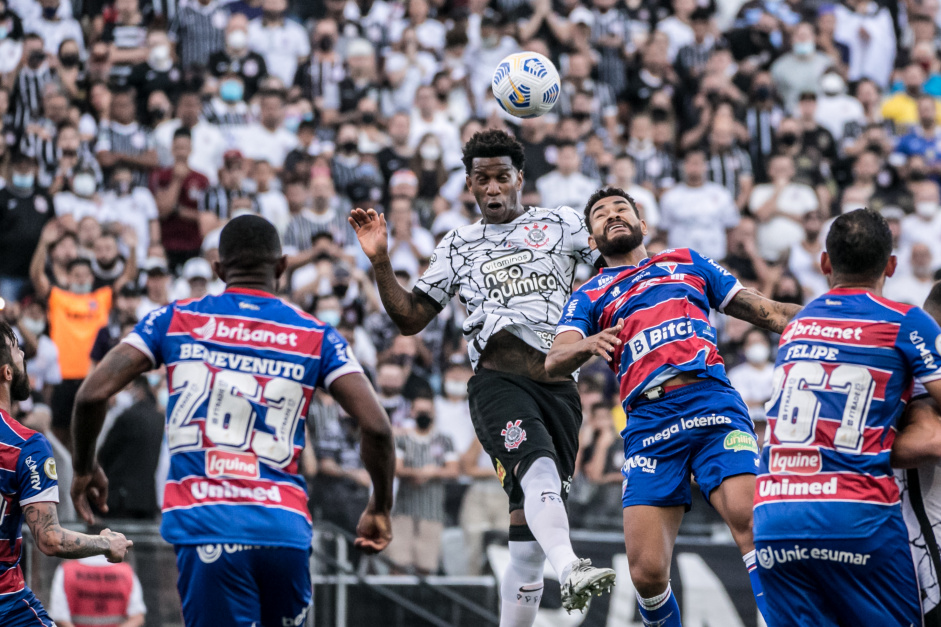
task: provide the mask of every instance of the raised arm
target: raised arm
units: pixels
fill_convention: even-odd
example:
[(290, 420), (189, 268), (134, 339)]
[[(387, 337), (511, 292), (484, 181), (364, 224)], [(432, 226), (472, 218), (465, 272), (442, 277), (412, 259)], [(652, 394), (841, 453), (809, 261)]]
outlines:
[(606, 329), (595, 335), (584, 338), (578, 331), (568, 330), (559, 333), (556, 337), (546, 359), (545, 366), (546, 372), (552, 376), (562, 376), (570, 374), (579, 368), (593, 356), (597, 355), (602, 357), (609, 362), (613, 359), (611, 355), (622, 342), (616, 335), (623, 329), (624, 323), (623, 318), (613, 327)]
[(725, 307), (724, 313), (770, 331), (780, 334), (802, 307), (798, 305), (782, 303), (769, 299), (749, 289), (744, 289), (739, 291)]
[(941, 455), (941, 413), (938, 403), (929, 398), (922, 398), (910, 402), (899, 424), (899, 431), (892, 446), (891, 457), (892, 466), (896, 468), (913, 468), (924, 464), (937, 462)]
[(388, 314), (403, 335), (413, 335), (421, 331), (438, 314), (438, 309), (430, 299), (420, 292), (404, 290), (398, 282), (393, 271), (388, 251), (388, 234), (385, 218), (374, 210), (353, 209), (349, 222), (355, 231), (361, 246), (374, 270), (381, 300)]
[(362, 373), (351, 373), (338, 377), (330, 387), (330, 393), (345, 411), (356, 420), (361, 432), (361, 458), (372, 481), (373, 491), (368, 504), (359, 521), (355, 546), (368, 553), (381, 552), (391, 540), (391, 527), (390, 514), (393, 497), (393, 480), (395, 473), (395, 455), (391, 424), (371, 385)]
[(29, 272), (36, 296), (40, 299), (47, 298), (51, 290), (51, 284), (45, 272), (49, 249), (52, 245), (61, 235), (61, 226), (55, 221), (50, 221), (44, 227), (30, 263)]
[(121, 563), (134, 543), (121, 534), (105, 529), (98, 535), (89, 535), (62, 528), (57, 517), (56, 504), (52, 502), (30, 503), (24, 507), (24, 516), (39, 550), (46, 555), (69, 559), (76, 559), (98, 555), (105, 555), (110, 563)]
[(75, 402), (71, 427), (73, 444), (73, 479), (71, 494), (76, 510), (88, 524), (94, 524), (94, 516), (88, 501), (93, 500), (100, 511), (107, 512), (107, 479), (95, 459), (95, 445), (106, 415), (108, 400), (137, 377), (153, 368), (148, 356), (134, 347), (122, 343), (107, 353), (101, 362), (84, 381), (78, 391)]

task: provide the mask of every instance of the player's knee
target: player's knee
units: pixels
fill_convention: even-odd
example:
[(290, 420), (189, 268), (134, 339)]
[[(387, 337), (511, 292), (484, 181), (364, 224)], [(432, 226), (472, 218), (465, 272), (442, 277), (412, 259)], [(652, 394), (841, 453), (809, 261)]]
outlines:
[(655, 596), (663, 592), (669, 582), (669, 563), (658, 559), (645, 559), (641, 558), (630, 563), (629, 568), (632, 582), (635, 588), (642, 597), (647, 598)]
[(553, 492), (557, 494), (561, 492), (562, 486), (557, 467), (554, 460), (549, 457), (539, 457), (530, 464), (521, 475), (519, 480), (524, 493), (539, 494), (546, 492)]

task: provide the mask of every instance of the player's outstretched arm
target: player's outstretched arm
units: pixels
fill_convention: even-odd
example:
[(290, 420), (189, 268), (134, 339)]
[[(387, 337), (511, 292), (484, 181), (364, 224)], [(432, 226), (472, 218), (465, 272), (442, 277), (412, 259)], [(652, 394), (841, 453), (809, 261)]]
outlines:
[(339, 377), (332, 384), (329, 391), (344, 410), (357, 421), (361, 432), (361, 457), (372, 481), (373, 491), (369, 503), (358, 524), (355, 545), (366, 553), (376, 553), (383, 550), (392, 539), (390, 515), (393, 497), (393, 482), (395, 471), (395, 455), (391, 424), (371, 385), (362, 373), (351, 373)]
[(750, 289), (744, 289), (739, 291), (725, 307), (724, 313), (750, 323), (758, 327), (777, 333), (782, 333), (787, 325), (802, 308), (800, 305), (782, 303), (769, 299)]
[(623, 328), (624, 324), (623, 318), (613, 327), (606, 329), (595, 335), (583, 338), (579, 332), (571, 330), (562, 331), (556, 337), (546, 359), (545, 368), (548, 374), (552, 376), (562, 376), (571, 374), (585, 363), (593, 356), (597, 355), (610, 362), (612, 358), (612, 354), (621, 343), (618, 334)]
[(76, 395), (71, 428), (73, 444), (73, 479), (71, 493), (77, 512), (89, 524), (94, 524), (94, 516), (89, 505), (89, 499), (93, 501), (100, 511), (107, 512), (107, 479), (95, 459), (95, 445), (106, 415), (108, 400), (136, 378), (153, 367), (148, 357), (137, 349), (125, 344), (119, 344), (106, 355), (101, 362), (83, 382)]
[(75, 559), (104, 554), (111, 563), (121, 563), (134, 543), (121, 534), (105, 529), (98, 535), (89, 535), (62, 528), (57, 517), (56, 504), (51, 502), (38, 502), (24, 506), (24, 517), (31, 531), (37, 546), (45, 555), (68, 559)]
[(394, 274), (388, 252), (388, 234), (385, 217), (371, 208), (367, 211), (357, 208), (352, 211), (348, 221), (356, 233), (359, 242), (374, 270), (381, 300), (386, 311), (403, 335), (413, 335), (421, 331), (438, 314), (438, 309), (423, 295), (404, 289), (398, 282)]
[(892, 447), (891, 456), (892, 466), (896, 468), (912, 468), (938, 461), (941, 456), (941, 411), (938, 404), (933, 399), (921, 398), (910, 403), (901, 419), (898, 433)]

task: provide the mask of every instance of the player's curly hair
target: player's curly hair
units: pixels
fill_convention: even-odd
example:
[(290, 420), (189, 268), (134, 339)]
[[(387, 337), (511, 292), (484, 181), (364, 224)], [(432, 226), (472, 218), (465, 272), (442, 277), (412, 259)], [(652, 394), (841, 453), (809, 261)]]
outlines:
[(496, 129), (489, 129), (475, 133), (463, 148), (463, 161), (467, 175), (471, 173), (474, 158), (509, 157), (514, 168), (522, 172), (525, 164), (525, 157), (523, 147), (516, 139), (504, 131)]
[(635, 200), (632, 196), (622, 189), (617, 187), (607, 186), (596, 190), (589, 198), (584, 209), (584, 219), (590, 235), (591, 233), (590, 215), (592, 207), (600, 200), (611, 197), (619, 197), (624, 199), (630, 204), (639, 220), (641, 216)]

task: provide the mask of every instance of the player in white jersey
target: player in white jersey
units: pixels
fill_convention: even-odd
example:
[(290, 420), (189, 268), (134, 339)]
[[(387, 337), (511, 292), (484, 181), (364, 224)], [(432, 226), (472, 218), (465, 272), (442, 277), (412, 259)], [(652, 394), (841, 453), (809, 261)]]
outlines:
[(565, 502), (574, 467), (581, 416), (580, 400), (572, 376), (550, 376), (545, 369), (545, 357), (555, 336), (555, 325), (571, 292), (576, 265), (595, 261), (581, 216), (569, 207), (525, 209), (520, 203), (524, 160), (522, 145), (503, 131), (490, 130), (475, 134), (463, 149), (467, 183), (481, 210), (482, 220), (449, 232), (437, 246), (428, 269), (410, 292), (397, 283), (389, 258), (385, 218), (373, 211), (353, 210), (350, 220), (362, 247), (373, 266), (384, 308), (403, 334), (418, 334), (457, 295), (469, 312), (463, 327), (475, 373), (468, 386), (471, 415), (479, 440), (493, 461), (496, 473), (510, 499), (510, 562), (501, 586), (501, 627), (530, 627), (535, 620), (543, 588), (543, 565), (547, 557), (562, 583), (562, 604), (567, 610), (585, 608), (592, 594), (611, 589), (615, 571), (591, 567), (590, 560), (578, 559), (571, 546)]
[[(908, 530), (910, 543), (918, 574), (925, 627), (941, 627), (941, 590), (939, 580), (941, 573), (941, 463), (936, 453), (941, 449), (939, 422), (941, 412), (922, 385), (916, 381), (910, 403), (903, 420), (905, 425), (893, 445), (892, 464), (898, 468), (895, 472), (900, 488), (903, 515)], [(941, 282), (937, 282), (933, 287), (923, 307), (925, 311), (941, 324)]]

